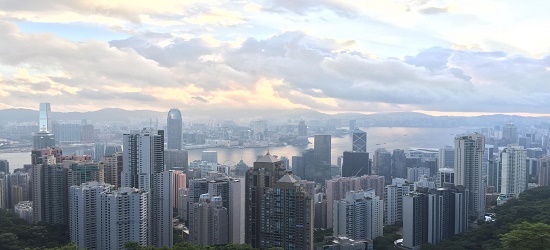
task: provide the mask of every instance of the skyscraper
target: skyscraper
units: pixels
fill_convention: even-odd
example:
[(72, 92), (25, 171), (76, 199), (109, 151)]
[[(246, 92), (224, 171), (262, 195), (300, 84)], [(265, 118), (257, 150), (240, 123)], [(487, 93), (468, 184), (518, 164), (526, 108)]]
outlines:
[(182, 119), (181, 112), (177, 109), (174, 108), (169, 110), (167, 118), (167, 149), (175, 149), (182, 150)]
[(391, 180), (392, 176), (392, 156), (390, 152), (383, 148), (378, 148), (380, 149), (376, 149), (373, 158), (373, 165), (372, 174), (383, 176), (387, 179), (385, 180)]
[(53, 129), (50, 113), (51, 113), (50, 103), (40, 103), (39, 110), (39, 129), (38, 133), (33, 136), (33, 146), (35, 149), (54, 148), (55, 146), (55, 139), (53, 133), (52, 135)]
[(508, 146), (502, 150), (500, 154), (501, 172), (501, 194), (512, 195), (517, 196), (525, 190), (527, 189), (527, 177), (526, 154), (526, 150), (521, 146)]
[(98, 249), (98, 237), (104, 237), (99, 235), (98, 234), (98, 227), (101, 209), (99, 206), (100, 201), (99, 197), (102, 192), (108, 192), (115, 187), (109, 184), (95, 182), (91, 182), (78, 186), (71, 186), (69, 192), (69, 233), (71, 241), (75, 243), (80, 249)]
[(218, 163), (218, 155), (217, 151), (211, 150), (204, 150), (206, 151), (202, 151), (201, 160), (213, 163)]
[(63, 167), (61, 164), (50, 164), (45, 163), (41, 164), (33, 165), (32, 176), (32, 182), (33, 190), (32, 194), (33, 198), (33, 210), (34, 216), (33, 221), (37, 223), (42, 222), (53, 225), (57, 224), (62, 225), (68, 225), (68, 169)]
[(361, 130), (353, 128), (349, 128), (352, 129), (354, 129), (352, 136), (352, 151), (359, 152), (367, 152), (367, 133)]
[(164, 130), (157, 130), (144, 129), (140, 131), (134, 131), (128, 134), (123, 134), (123, 168), (121, 176), (123, 187), (139, 188), (149, 193), (149, 205), (150, 209), (148, 218), (150, 219), (149, 228), (150, 241), (152, 245), (159, 247), (166, 246), (172, 246), (173, 242), (172, 225), (173, 212), (172, 207), (172, 195), (171, 174), (165, 170), (164, 163)]
[(343, 156), (343, 160), (341, 176), (344, 177), (360, 176), (367, 175), (371, 175), (371, 168), (369, 160), (369, 153), (365, 152), (344, 151)]
[(303, 185), (296, 180), (291, 174), (286, 174), (274, 183), (273, 187), (269, 188), (260, 200), (259, 234), (260, 238), (260, 244), (259, 248), (264, 249), (274, 247), (279, 247), (290, 250), (302, 250), (313, 249), (313, 235), (314, 213), (313, 200), (305, 190)]
[(50, 103), (40, 103), (39, 108), (39, 132), (51, 133), (53, 130), (51, 118), (51, 108)]
[(455, 185), (460, 185), (465, 187), (468, 191), (468, 195), (469, 199), (468, 203), (469, 207), (468, 210), (471, 216), (475, 216), (477, 218), (482, 218), (485, 213), (485, 191), (484, 184), (482, 180), (482, 164), (485, 147), (485, 139), (483, 135), (477, 134), (471, 134), (465, 136), (455, 137), (455, 162), (454, 177)]
[(258, 248), (261, 246), (262, 239), (260, 233), (261, 222), (260, 219), (262, 215), (261, 204), (263, 198), (269, 188), (273, 187), (276, 182), (286, 173), (285, 168), (279, 160), (268, 153), (264, 156), (258, 159), (254, 164), (252, 168), (247, 171), (245, 182), (245, 242), (253, 247)]
[(314, 157), (315, 171), (314, 175), (315, 175), (314, 181), (317, 183), (324, 184), (326, 180), (331, 179), (331, 135), (314, 135)]

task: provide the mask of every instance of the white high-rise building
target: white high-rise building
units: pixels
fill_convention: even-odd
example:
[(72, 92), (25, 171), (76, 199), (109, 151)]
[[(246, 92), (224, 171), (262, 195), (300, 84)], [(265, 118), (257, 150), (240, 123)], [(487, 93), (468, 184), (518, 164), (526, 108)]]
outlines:
[(77, 186), (71, 186), (69, 192), (69, 231), (71, 242), (74, 242), (79, 249), (99, 249), (97, 239), (105, 236), (98, 235), (98, 226), (101, 209), (99, 199), (100, 194), (103, 192), (109, 192), (114, 186), (109, 184), (96, 182), (90, 182)]
[(526, 150), (521, 146), (508, 146), (502, 150), (500, 154), (501, 169), (501, 194), (520, 196), (518, 195), (527, 189), (527, 177), (526, 154)]
[(165, 246), (170, 247), (173, 245), (173, 232), (172, 221), (173, 217), (172, 198), (172, 183), (171, 174), (165, 170), (164, 161), (164, 130), (159, 130), (144, 129), (140, 131), (132, 131), (131, 133), (123, 135), (123, 169), (121, 175), (122, 180), (121, 185), (124, 187), (137, 188), (149, 193), (149, 236), (150, 244), (157, 247), (161, 247)]
[(148, 217), (149, 200), (148, 193), (140, 189), (122, 187), (118, 190), (110, 192), (101, 192), (99, 198), (99, 215), (97, 247), (96, 249), (113, 250), (125, 249), (124, 246), (127, 242), (137, 242), (142, 246), (150, 245), (148, 226), (150, 220)]
[(346, 194), (346, 198), (338, 201), (334, 201), (333, 206), (333, 229), (335, 237), (344, 236), (356, 240), (375, 239), (375, 238), (383, 235), (383, 204), (379, 197), (374, 195), (374, 189), (366, 192), (362, 191), (351, 191)]
[(386, 225), (392, 225), (397, 223), (403, 220), (403, 208), (402, 197), (410, 192), (414, 191), (414, 184), (410, 183), (402, 183), (397, 181), (393, 181), (394, 183), (385, 187), (385, 199), (384, 220)]
[(454, 177), (455, 185), (460, 185), (465, 187), (468, 192), (469, 201), (468, 202), (470, 215), (481, 218), (485, 215), (485, 188), (484, 183), (482, 180), (482, 165), (485, 147), (485, 139), (483, 135), (479, 134), (472, 134), (455, 138), (455, 162)]

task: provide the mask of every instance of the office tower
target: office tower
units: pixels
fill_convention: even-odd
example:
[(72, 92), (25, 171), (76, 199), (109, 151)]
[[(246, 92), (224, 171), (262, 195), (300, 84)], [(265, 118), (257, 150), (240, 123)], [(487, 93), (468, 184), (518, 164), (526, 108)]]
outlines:
[(302, 156), (292, 156), (293, 166), (293, 174), (303, 180), (307, 180), (314, 181), (315, 179), (315, 158), (314, 149), (307, 149), (302, 152)]
[(482, 159), (484, 154), (485, 138), (479, 134), (472, 134), (455, 138), (455, 185), (460, 185), (465, 187), (468, 191), (468, 195), (469, 199), (468, 203), (469, 207), (468, 210), (471, 216), (475, 216), (477, 218), (482, 218), (485, 213), (485, 191), (484, 184), (482, 180)]
[(421, 177), (429, 177), (431, 176), (429, 168), (421, 167), (414, 167), (412, 168), (408, 168), (407, 171), (407, 177), (408, 181), (412, 183), (413, 182), (419, 181)]
[(191, 243), (195, 245), (200, 245), (204, 246), (228, 244), (229, 240), (229, 233), (226, 229), (228, 228), (228, 209), (222, 206), (222, 197), (218, 196), (212, 196), (207, 193), (200, 195), (199, 202), (193, 204), (192, 208), (194, 217), (190, 218), (192, 227), (189, 228), (189, 238)]
[(388, 180), (392, 178), (392, 169), (391, 171), (392, 163), (392, 157), (391, 153), (386, 150), (382, 148), (378, 148), (380, 149), (376, 149), (373, 158), (373, 165), (372, 174), (383, 176)]
[(157, 130), (144, 129), (140, 131), (134, 131), (129, 134), (123, 134), (123, 168), (121, 176), (123, 187), (139, 188), (149, 193), (149, 206), (150, 208), (148, 217), (149, 221), (149, 238), (151, 244), (158, 247), (166, 246), (170, 247), (173, 243), (172, 224), (173, 211), (171, 191), (171, 177), (169, 172), (165, 171), (164, 166), (164, 130)]
[(262, 241), (260, 233), (261, 221), (260, 222), (261, 212), (260, 208), (262, 200), (268, 189), (273, 187), (276, 182), (286, 173), (285, 168), (279, 160), (268, 153), (256, 161), (251, 169), (247, 170), (245, 181), (245, 242), (255, 248), (259, 248)]
[(454, 155), (455, 151), (454, 148), (450, 147), (451, 146), (447, 146), (443, 148), (442, 147), (439, 151), (438, 162), (438, 168), (454, 168)]
[(371, 174), (371, 171), (369, 161), (369, 154), (366, 152), (361, 152), (345, 151), (343, 154), (343, 158), (342, 171), (341, 176), (344, 177), (360, 176), (367, 175)]
[(100, 201), (99, 197), (102, 192), (110, 192), (114, 187), (113, 185), (97, 182), (88, 182), (78, 186), (71, 186), (69, 189), (69, 232), (71, 242), (74, 242), (79, 249), (99, 249), (97, 239), (102, 236), (98, 234), (98, 230), (101, 208), (99, 207)]
[(510, 122), (503, 127), (502, 136), (503, 145), (513, 144), (518, 142), (518, 137), (517, 126), (514, 124)]
[(352, 151), (359, 152), (367, 152), (367, 133), (361, 130), (357, 129), (354, 128), (352, 135)]
[(7, 160), (0, 160), (0, 172), (5, 172), (3, 173), (8, 174), (10, 173), (9, 168), (9, 161)]
[(20, 217), (18, 218), (24, 219), (27, 223), (32, 224), (33, 222), (33, 214), (32, 201), (21, 201), (14, 206), (14, 212)]
[(167, 118), (167, 149), (171, 149), (182, 150), (182, 119), (181, 112), (177, 109), (174, 108), (169, 110)]
[(314, 162), (315, 166), (314, 171), (314, 182), (322, 184), (327, 180), (331, 179), (331, 135), (314, 135)]
[(176, 170), (172, 170), (168, 171), (172, 174), (172, 200), (173, 208), (178, 208), (178, 197), (177, 199), (179, 189), (186, 189), (186, 176), (182, 171)]
[(536, 176), (538, 172), (539, 160), (539, 159), (543, 157), (544, 153), (545, 153), (542, 148), (526, 148), (527, 160), (527, 169), (529, 177), (534, 176)]
[(33, 221), (37, 223), (42, 222), (55, 225), (55, 224), (68, 225), (68, 169), (63, 167), (61, 164), (50, 164), (45, 163), (32, 166), (32, 190), (33, 202)]
[(298, 136), (308, 137), (306, 136), (308, 136), (307, 125), (306, 125), (304, 120), (300, 120), (302, 121), (299, 121), (298, 128)]
[(115, 186), (115, 188), (120, 188), (121, 182), (120, 176), (122, 172), (123, 164), (123, 156), (122, 152), (118, 152), (112, 155), (103, 157), (102, 161), (98, 164), (103, 170), (103, 181), (110, 184)]
[(40, 103), (39, 108), (39, 129), (38, 133), (33, 136), (33, 147), (36, 149), (51, 148), (55, 148), (55, 138), (53, 134), (52, 135), (53, 129), (51, 119), (51, 114), (50, 116), (51, 110), (50, 103)]
[(213, 163), (218, 163), (218, 156), (217, 151), (209, 150), (205, 151), (202, 151), (201, 160)]
[(147, 217), (150, 216), (148, 200), (149, 202), (148, 192), (139, 189), (123, 187), (115, 191), (108, 191), (100, 193), (99, 198), (98, 207), (99, 219), (97, 233), (98, 236), (97, 241), (98, 246), (96, 249), (114, 250), (125, 249), (124, 245), (128, 242), (136, 242), (143, 246), (150, 245), (148, 226), (151, 220)]
[(454, 184), (454, 169), (452, 168), (440, 168), (436, 176), (436, 186), (437, 188), (441, 188), (445, 186), (445, 184)]
[(404, 220), (403, 219), (403, 196), (410, 192), (414, 191), (414, 185), (410, 183), (400, 182), (394, 182), (392, 179), (392, 185), (387, 185), (385, 188), (385, 196), (384, 203), (385, 201), (384, 220), (386, 225), (392, 225)]
[(501, 194), (512, 195), (517, 197), (522, 192), (527, 189), (527, 178), (526, 155), (526, 150), (521, 146), (508, 146), (502, 150), (500, 154), (501, 171)]
[(280, 247), (286, 249), (313, 249), (313, 235), (314, 211), (313, 200), (304, 189), (303, 185), (299, 184), (297, 180), (290, 174), (286, 174), (274, 183), (274, 185), (266, 191), (265, 195), (260, 200), (260, 211), (259, 224), (260, 248), (264, 249), (274, 247)]
[[(245, 187), (243, 179), (236, 178), (232, 178), (225, 176), (208, 176), (205, 178), (189, 180), (189, 187), (187, 193), (188, 208), (189, 214), (189, 219), (194, 217), (192, 208), (195, 203), (199, 202), (200, 195), (207, 193), (214, 196), (220, 196), (222, 199), (222, 206), (227, 209), (229, 218), (227, 231), (229, 232), (229, 242), (234, 243), (244, 243), (244, 218), (245, 209), (243, 201), (245, 191)], [(191, 228), (194, 221), (189, 221)]]
[(403, 246), (409, 249), (419, 249), (421, 245), (426, 243), (437, 244), (442, 241), (455, 235), (467, 231), (468, 226), (467, 193), (462, 186), (456, 186), (449, 189), (445, 188), (433, 189), (424, 189), (414, 192), (408, 194), (403, 197)]
[(188, 167), (188, 151), (185, 150), (169, 149), (164, 151), (164, 160), (166, 167), (167, 170), (174, 170), (187, 171)]
[(406, 155), (404, 150), (400, 149), (394, 149), (392, 154), (391, 157), (391, 175), (392, 177), (401, 178), (406, 178), (407, 170)]
[(545, 156), (539, 160), (538, 175), (538, 185), (541, 186), (550, 186), (550, 155)]
[(39, 132), (44, 132), (48, 133), (53, 131), (52, 130), (51, 111), (50, 103), (40, 103), (39, 108)]
[(106, 147), (105, 143), (100, 142), (96, 142), (94, 145), (94, 161), (99, 162), (103, 160), (103, 157), (107, 156), (105, 154), (105, 152)]
[(357, 192), (353, 191), (347, 192), (344, 200), (334, 201), (333, 218), (333, 231), (335, 237), (342, 236), (355, 240), (375, 239), (375, 238), (383, 235), (383, 202), (378, 197), (374, 195), (374, 191), (370, 189), (370, 192), (360, 191)]

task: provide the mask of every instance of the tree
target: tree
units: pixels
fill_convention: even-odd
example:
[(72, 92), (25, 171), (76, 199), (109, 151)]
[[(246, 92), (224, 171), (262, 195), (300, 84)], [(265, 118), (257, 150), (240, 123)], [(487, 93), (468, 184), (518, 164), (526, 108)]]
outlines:
[(550, 249), (550, 225), (542, 223), (530, 223), (525, 221), (520, 224), (512, 225), (511, 227), (511, 231), (500, 236), (502, 242), (505, 249), (524, 249), (526, 250), (533, 249), (541, 250), (546, 249)]

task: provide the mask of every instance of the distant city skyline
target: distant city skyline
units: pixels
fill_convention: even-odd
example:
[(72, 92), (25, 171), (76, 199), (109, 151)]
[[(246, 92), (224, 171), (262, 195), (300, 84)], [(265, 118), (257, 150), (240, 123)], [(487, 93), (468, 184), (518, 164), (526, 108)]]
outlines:
[(550, 34), (544, 32), (550, 23), (546, 10), (550, 7), (548, 1), (532, 1), (528, 4), (510, 0), (466, 1), (362, 1), (355, 3), (340, 0), (328, 1), (186, 1), (164, 0), (160, 4), (147, 1), (53, 1), (1, 2), (0, 7), (3, 12), (0, 18), (0, 95), (0, 108), (36, 108), (37, 102), (49, 102), (55, 107), (52, 112), (89, 111), (112, 107), (164, 111), (174, 107), (183, 110), (206, 109), (230, 110), (243, 109), (311, 109), (327, 113), (415, 111), (433, 115), (475, 115), (501, 113), (531, 115), (549, 114), (550, 88), (546, 83), (550, 78)]

